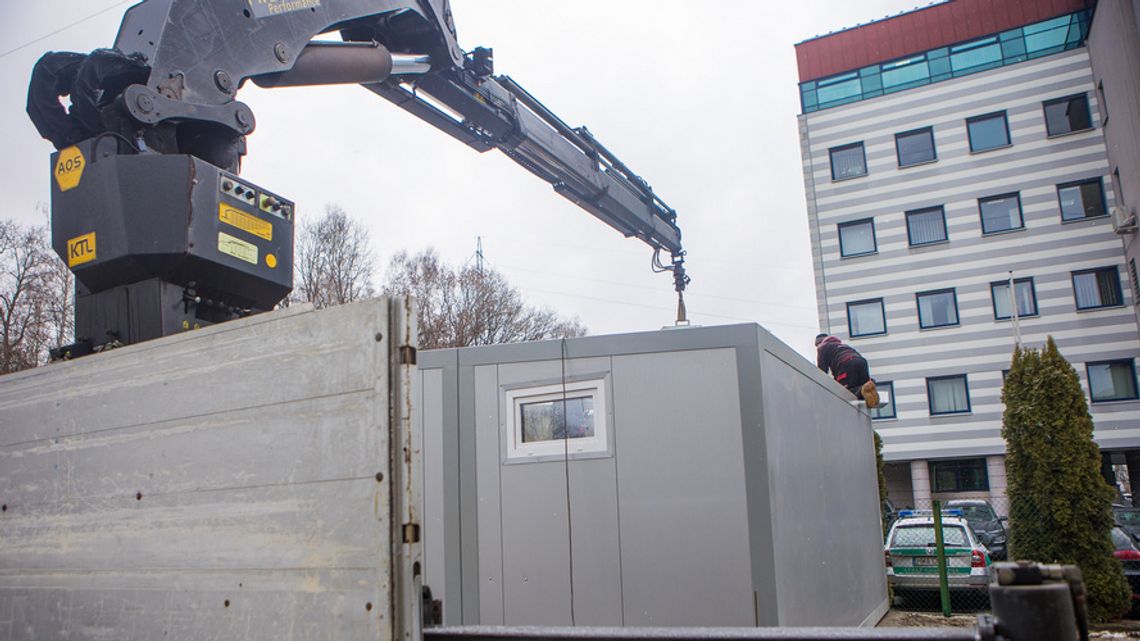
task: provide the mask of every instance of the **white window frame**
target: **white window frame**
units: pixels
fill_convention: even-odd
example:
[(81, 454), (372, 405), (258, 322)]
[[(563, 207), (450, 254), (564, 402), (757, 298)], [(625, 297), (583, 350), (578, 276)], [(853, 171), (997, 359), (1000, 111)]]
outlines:
[[(570, 457), (608, 452), (608, 412), (606, 382), (603, 378), (546, 385), (509, 390), (505, 392), (506, 426), (506, 458), (511, 461), (526, 460), (540, 460), (552, 457), (560, 458), (567, 453)], [(587, 397), (592, 398), (594, 410), (594, 436), (584, 438), (562, 439), (527, 443), (522, 440), (522, 405), (532, 403), (554, 402)]]

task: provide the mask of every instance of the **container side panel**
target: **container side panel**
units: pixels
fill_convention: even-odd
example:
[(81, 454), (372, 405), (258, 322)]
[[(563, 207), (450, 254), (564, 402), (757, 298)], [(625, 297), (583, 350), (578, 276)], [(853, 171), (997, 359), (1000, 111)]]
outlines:
[(755, 626), (742, 446), (739, 386), (734, 348), (643, 354), (615, 357), (613, 378), (621, 535), (624, 623), (631, 626)]
[(500, 503), (500, 473), (499, 456), (500, 446), (497, 366), (490, 365), (474, 367), (474, 398), (473, 405), (475, 436), (475, 464), (477, 479), (475, 491), (477, 498), (478, 593), (479, 623), (485, 625), (504, 625), (504, 608), (502, 519)]
[(572, 581), (574, 618), (576, 625), (601, 626), (621, 626), (623, 622), (621, 591), (621, 566), (619, 561), (620, 537), (618, 518), (616, 463), (614, 458), (587, 460), (572, 460), (569, 467), (570, 489), (570, 519), (573, 560)]
[[(444, 402), (443, 385), (443, 373), (441, 369), (421, 369), (419, 373), (421, 380), (418, 419), (422, 425), (424, 465), (424, 531), (425, 553), (425, 584), (432, 589), (434, 598), (442, 600), (444, 621), (448, 620), (451, 609), (458, 606), (445, 597), (449, 592), (447, 584), (449, 567), (457, 567), (457, 549), (447, 549), (445, 531), (447, 521), (457, 522), (457, 513), (449, 519), (445, 517), (445, 498), (444, 433), (442, 407)], [(458, 585), (459, 575), (453, 571), (452, 578)]]
[(159, 639), (163, 638), (320, 639), (391, 639), (389, 486), (376, 475), (389, 472), (388, 409), (388, 344), (374, 338), (389, 331), (385, 300), (314, 311), (309, 308), (283, 310), (0, 378), (0, 494), (7, 508), (0, 520), (0, 639)]
[(883, 561), (874, 446), (869, 417), (861, 407), (855, 407), (833, 381), (801, 373), (807, 362), (789, 365), (785, 350), (778, 356), (769, 351), (763, 353), (762, 371), (765, 428), (768, 447), (768, 473), (771, 489), (779, 620), (781, 626), (861, 625), (886, 605), (886, 581)]
[(545, 462), (503, 467), (502, 501), (503, 513), (503, 575), (505, 599), (505, 620), (512, 625), (542, 625), (565, 626), (571, 624), (569, 535), (564, 464), (556, 462)]

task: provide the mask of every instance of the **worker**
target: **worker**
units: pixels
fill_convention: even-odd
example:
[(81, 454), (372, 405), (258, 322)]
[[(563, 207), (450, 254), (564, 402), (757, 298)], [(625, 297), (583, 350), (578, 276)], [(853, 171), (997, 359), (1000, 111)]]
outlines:
[(843, 385), (858, 398), (864, 400), (868, 408), (876, 408), (879, 404), (879, 398), (874, 381), (870, 378), (867, 360), (853, 348), (843, 343), (838, 337), (823, 333), (816, 335), (815, 342), (817, 350), (817, 366), (824, 372), (830, 372), (837, 382)]

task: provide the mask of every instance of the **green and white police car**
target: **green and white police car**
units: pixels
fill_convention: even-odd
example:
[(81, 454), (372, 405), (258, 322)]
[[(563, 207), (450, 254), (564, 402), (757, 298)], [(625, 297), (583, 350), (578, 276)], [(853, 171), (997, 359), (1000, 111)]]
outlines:
[[(939, 590), (939, 580), (934, 518), (931, 511), (903, 510), (892, 526), (886, 539), (885, 554), (888, 581), (896, 593)], [(942, 532), (949, 589), (956, 591), (971, 591), (984, 592), (988, 587), (992, 562), (988, 550), (977, 538), (959, 510), (942, 510)]]

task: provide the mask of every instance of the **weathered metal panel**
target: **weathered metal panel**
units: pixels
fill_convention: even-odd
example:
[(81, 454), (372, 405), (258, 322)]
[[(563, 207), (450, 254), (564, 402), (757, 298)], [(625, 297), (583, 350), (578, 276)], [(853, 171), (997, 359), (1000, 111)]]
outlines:
[[(408, 369), (389, 348), (403, 346), (415, 330), (408, 302), (375, 301), (317, 311), (302, 306), (0, 378), (0, 606), (0, 639), (410, 639), (418, 634), (418, 593), (414, 592), (418, 543), (397, 541), (393, 560), (392, 531), (416, 523), (417, 469)], [(391, 523), (393, 498), (399, 520)]]
[(624, 620), (629, 626), (755, 626), (736, 357), (734, 349), (717, 349), (614, 356), (615, 419), (617, 440)]

